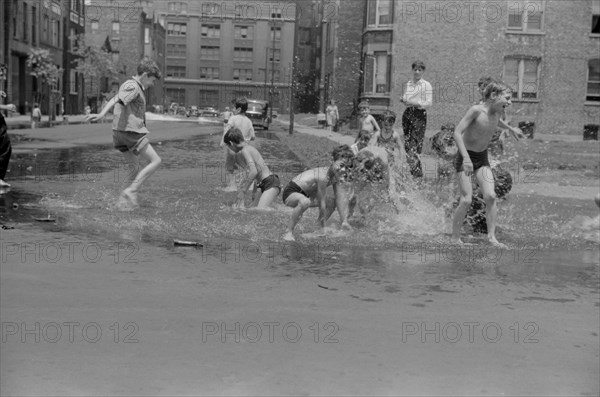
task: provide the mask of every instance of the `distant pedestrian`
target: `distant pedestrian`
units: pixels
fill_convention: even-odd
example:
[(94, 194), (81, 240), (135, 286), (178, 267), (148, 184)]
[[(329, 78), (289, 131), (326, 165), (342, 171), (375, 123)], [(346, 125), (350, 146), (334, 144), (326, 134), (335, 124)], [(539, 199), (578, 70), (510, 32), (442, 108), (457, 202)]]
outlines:
[[(145, 118), (146, 104), (146, 90), (153, 85), (155, 81), (161, 78), (161, 72), (155, 61), (143, 59), (137, 67), (137, 75), (126, 81), (122, 84), (116, 96), (107, 103), (99, 114), (92, 114), (86, 117), (87, 120), (97, 121), (103, 118), (108, 111), (114, 106), (115, 108), (112, 125), (114, 146), (117, 150), (121, 151), (133, 169), (130, 175), (131, 184), (121, 193), (119, 206), (123, 209), (132, 209), (138, 206), (137, 197), (137, 192), (143, 182), (156, 171), (161, 163), (161, 159), (151, 145), (147, 137), (148, 131)], [(138, 172), (139, 155), (149, 163)]]
[(31, 114), (31, 128), (34, 129), (38, 126), (41, 121), (42, 115), (42, 113), (38, 103), (34, 103), (33, 108)]
[(422, 76), (425, 70), (425, 64), (421, 61), (416, 61), (412, 63), (413, 78), (407, 82), (401, 101), (407, 106), (402, 117), (402, 127), (404, 131), (405, 144), (405, 148), (407, 155), (407, 160), (410, 166), (411, 174), (416, 177), (423, 177), (421, 164), (419, 156), (421, 153), (426, 129), (427, 119), (427, 113), (426, 109), (432, 105), (432, 100), (433, 92), (431, 84), (423, 79)]
[[(7, 183), (4, 180), (8, 167), (12, 151), (11, 143), (7, 131), (7, 125), (4, 116), (0, 111), (0, 188), (6, 188), (11, 186)], [(10, 112), (16, 112), (16, 106), (13, 104), (0, 104), (0, 110), (6, 110)], [(5, 91), (0, 91), (0, 98), (5, 98), (6, 96)]]
[(337, 131), (337, 125), (339, 118), (339, 114), (337, 105), (335, 104), (335, 100), (332, 99), (326, 109), (327, 125), (329, 129), (330, 132)]

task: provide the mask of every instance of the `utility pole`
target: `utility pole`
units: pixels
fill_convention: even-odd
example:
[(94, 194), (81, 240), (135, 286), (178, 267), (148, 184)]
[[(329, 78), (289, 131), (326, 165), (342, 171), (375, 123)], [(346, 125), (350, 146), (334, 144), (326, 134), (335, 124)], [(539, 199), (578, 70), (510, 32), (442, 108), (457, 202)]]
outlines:
[(265, 99), (267, 98), (267, 94), (268, 74), (268, 61), (269, 47), (266, 47), (265, 50), (265, 77), (264, 86), (263, 99)]
[(271, 57), (272, 55), (271, 64), (271, 88), (269, 97), (270, 109), (270, 113), (269, 118), (272, 122), (273, 100), (274, 87), (275, 55), (275, 51), (276, 23), (274, 20), (271, 27), (272, 41), (272, 52)]
[(299, 19), (298, 0), (295, 4), (296, 6), (295, 12), (294, 29), (293, 48), (292, 55), (293, 57), (291, 70), (290, 99), (289, 106), (290, 110), (289, 123), (289, 135), (293, 135), (294, 123), (294, 112), (296, 88), (296, 84), (295, 79), (297, 67), (297, 52), (299, 29)]

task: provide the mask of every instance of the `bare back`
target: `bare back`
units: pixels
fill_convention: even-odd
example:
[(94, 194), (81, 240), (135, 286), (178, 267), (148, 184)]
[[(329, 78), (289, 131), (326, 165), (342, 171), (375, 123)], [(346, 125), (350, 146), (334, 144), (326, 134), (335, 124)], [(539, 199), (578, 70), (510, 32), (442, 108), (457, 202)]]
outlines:
[(255, 167), (257, 171), (256, 177), (255, 179), (259, 182), (265, 178), (271, 175), (270, 171), (264, 160), (261, 155), (256, 148), (250, 145), (245, 145), (243, 149), (240, 152), (241, 156), (242, 156), (247, 167), (250, 168)]
[(305, 171), (299, 175), (293, 178), (293, 182), (297, 184), (310, 198), (316, 197), (320, 184), (323, 188), (323, 186), (327, 186), (329, 183), (328, 173), (329, 167), (320, 167)]

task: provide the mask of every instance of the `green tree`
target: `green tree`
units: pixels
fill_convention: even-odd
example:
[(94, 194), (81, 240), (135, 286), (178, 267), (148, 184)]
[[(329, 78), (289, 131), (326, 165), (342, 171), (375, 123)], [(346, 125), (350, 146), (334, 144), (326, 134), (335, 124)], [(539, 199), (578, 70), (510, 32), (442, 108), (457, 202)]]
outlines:
[(101, 92), (101, 82), (104, 78), (110, 82), (114, 81), (118, 81), (119, 75), (119, 71), (116, 64), (113, 62), (110, 47), (110, 42), (106, 43), (101, 47), (91, 44), (86, 43), (85, 36), (81, 34), (77, 39), (77, 45), (74, 53), (80, 57), (75, 61), (77, 65), (75, 69), (84, 76), (85, 82), (89, 83), (90, 88), (89, 92), (95, 92), (98, 106), (101, 102), (101, 98), (109, 96), (110, 92)]
[(36, 78), (37, 85), (34, 96), (34, 101), (41, 104), (43, 99), (49, 98), (49, 113), (51, 121), (55, 119), (55, 110), (54, 103), (56, 103), (56, 99), (61, 97), (61, 92), (57, 84), (60, 76), (62, 75), (63, 69), (59, 68), (54, 62), (50, 54), (49, 50), (37, 48), (30, 49), (26, 63), (30, 70), (30, 74)]

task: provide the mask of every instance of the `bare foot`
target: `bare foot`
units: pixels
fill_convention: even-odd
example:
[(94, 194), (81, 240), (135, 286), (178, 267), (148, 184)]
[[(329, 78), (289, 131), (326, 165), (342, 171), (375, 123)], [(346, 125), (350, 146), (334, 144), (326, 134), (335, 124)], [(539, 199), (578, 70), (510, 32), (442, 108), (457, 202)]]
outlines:
[(137, 207), (139, 206), (137, 199), (137, 193), (133, 191), (128, 188), (126, 188), (121, 194), (121, 196), (125, 198), (130, 202), (132, 206)]
[(488, 242), (494, 246), (501, 249), (508, 249), (508, 246), (502, 243), (498, 242), (496, 238), (494, 237), (488, 237)]
[(293, 233), (288, 231), (282, 237), (283, 240), (288, 241), (295, 241), (295, 239), (293, 235)]
[(12, 186), (10, 184), (1, 179), (0, 180), (0, 187), (5, 188)]

